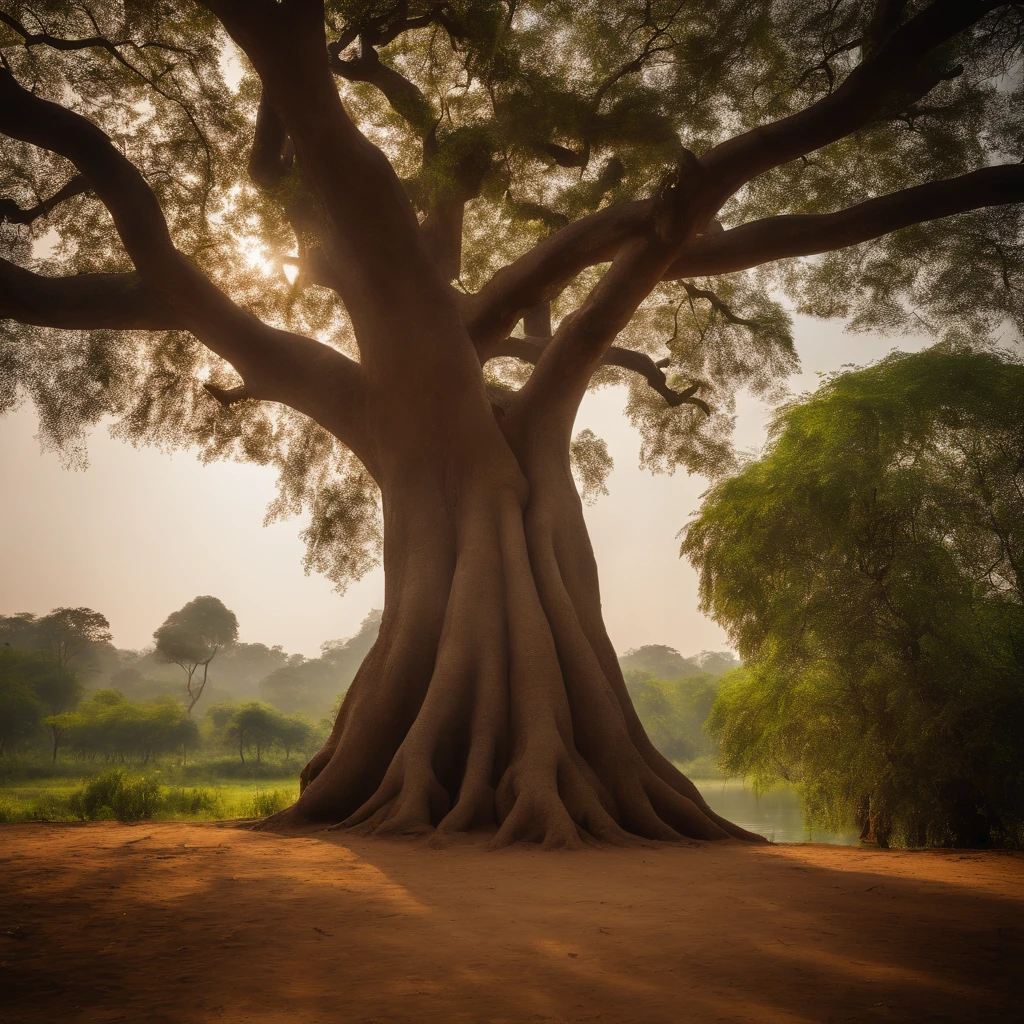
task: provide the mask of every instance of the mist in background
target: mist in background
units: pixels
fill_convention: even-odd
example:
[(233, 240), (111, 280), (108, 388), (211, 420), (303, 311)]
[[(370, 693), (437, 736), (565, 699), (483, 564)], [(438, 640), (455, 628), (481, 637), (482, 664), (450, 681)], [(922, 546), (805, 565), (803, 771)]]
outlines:
[[(89, 469), (68, 472), (56, 453), (40, 451), (35, 410), (28, 402), (0, 422), (0, 468), (4, 485), (0, 502), (0, 614), (85, 605), (108, 616), (116, 647), (139, 649), (151, 643), (153, 631), (171, 612), (199, 594), (214, 594), (238, 615), (241, 641), (260, 642), (316, 658), (325, 640), (356, 635), (369, 611), (383, 606), (383, 572), (379, 567), (339, 596), (324, 577), (303, 575), (299, 519), (263, 527), (264, 508), (275, 495), (273, 470), (235, 462), (202, 465), (191, 452), (136, 448), (110, 438), (102, 425), (88, 437)], [(697, 575), (679, 555), (679, 532), (698, 505), (708, 481), (694, 475), (654, 476), (638, 468), (639, 438), (623, 415), (625, 390), (614, 386), (586, 396), (575, 429), (589, 428), (606, 441), (616, 466), (606, 482), (610, 493), (585, 511), (600, 571), (605, 622), (618, 652), (648, 644), (666, 644), (686, 654), (728, 647), (724, 631), (697, 610)], [(794, 395), (817, 387), (819, 374), (876, 360), (894, 348), (917, 350), (932, 340), (924, 337), (883, 338), (844, 334), (840, 323), (796, 318), (796, 339), (803, 369), (788, 382)], [(739, 449), (756, 452), (763, 445), (770, 408), (747, 396), (739, 396), (736, 439)]]

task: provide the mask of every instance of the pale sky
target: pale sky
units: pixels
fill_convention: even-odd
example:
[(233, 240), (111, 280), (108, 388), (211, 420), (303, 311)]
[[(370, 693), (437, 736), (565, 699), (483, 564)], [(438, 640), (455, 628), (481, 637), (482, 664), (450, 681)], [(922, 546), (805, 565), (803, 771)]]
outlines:
[[(4, 488), (0, 504), (0, 615), (21, 611), (44, 613), (58, 605), (87, 605), (107, 615), (118, 647), (142, 648), (167, 615), (197, 595), (214, 594), (238, 615), (241, 640), (282, 645), (288, 651), (315, 657), (323, 640), (352, 635), (368, 611), (383, 604), (383, 574), (378, 568), (340, 597), (324, 577), (303, 575), (299, 519), (263, 527), (264, 510), (275, 494), (273, 470), (231, 462), (203, 466), (190, 451), (171, 455), (113, 440), (101, 426), (89, 438), (89, 468), (84, 471), (66, 471), (55, 454), (40, 452), (35, 409), (27, 403), (0, 422), (0, 467)], [(616, 467), (607, 482), (610, 493), (585, 511), (600, 570), (606, 624), (617, 651), (651, 643), (669, 644), (686, 655), (729, 647), (724, 630), (697, 610), (697, 574), (679, 555), (678, 533), (697, 506), (708, 482), (694, 475), (654, 476), (638, 468), (639, 437), (622, 415), (624, 390), (610, 387), (586, 398), (577, 422), (606, 440)], [(915, 350), (928, 343), (926, 338), (885, 338), (843, 334), (841, 324), (796, 318), (796, 337), (803, 368), (789, 383), (795, 394), (816, 387), (818, 373), (876, 360), (894, 348)], [(767, 409), (747, 398), (740, 401), (737, 440), (742, 449), (757, 449), (763, 444)]]

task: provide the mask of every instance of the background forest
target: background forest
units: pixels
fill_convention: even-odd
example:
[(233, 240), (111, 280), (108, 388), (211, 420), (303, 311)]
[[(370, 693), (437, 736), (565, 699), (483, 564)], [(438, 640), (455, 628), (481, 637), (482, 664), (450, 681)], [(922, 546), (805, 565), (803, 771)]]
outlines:
[[(686, 657), (666, 645), (646, 645), (619, 656), (631, 701), (656, 748), (697, 780), (737, 776), (759, 792), (783, 785), (799, 792), (808, 826), (838, 834), (856, 824), (864, 841), (882, 845), (1021, 846), (1024, 834), (1024, 367), (1014, 352), (954, 339), (914, 354), (895, 353), (873, 366), (832, 375), (817, 390), (777, 409), (764, 452), (712, 487), (685, 531), (683, 550), (700, 572), (702, 608), (728, 630), (745, 663), (726, 651)], [(287, 805), (295, 795), (297, 773), (324, 742), (345, 691), (379, 633), (380, 612), (371, 611), (353, 637), (325, 642), (317, 659), (238, 639), (238, 619), (217, 598), (203, 595), (168, 615), (145, 651), (118, 650), (104, 615), (86, 607), (0, 616), (0, 768), (9, 793), (3, 816), (260, 815)]]
[[(0, 780), (7, 792), (0, 799), (0, 817), (202, 816), (261, 815), (288, 805), (294, 797), (299, 769), (323, 743), (343, 695), (379, 631), (380, 611), (371, 611), (354, 637), (324, 642), (318, 659), (287, 653), (278, 646), (237, 641), (235, 616), (215, 598), (200, 596), (155, 631), (153, 645), (142, 652), (115, 648), (106, 617), (90, 608), (58, 608), (45, 615), (18, 613), (0, 617)], [(740, 664), (729, 652), (704, 652), (688, 659), (666, 645), (647, 645), (621, 656), (630, 692), (649, 733), (664, 754), (714, 776), (716, 744), (703, 730), (722, 675)], [(228, 637), (220, 648), (208, 634), (226, 626)], [(198, 606), (206, 615), (189, 627), (187, 612)], [(193, 701), (205, 671), (207, 682)]]

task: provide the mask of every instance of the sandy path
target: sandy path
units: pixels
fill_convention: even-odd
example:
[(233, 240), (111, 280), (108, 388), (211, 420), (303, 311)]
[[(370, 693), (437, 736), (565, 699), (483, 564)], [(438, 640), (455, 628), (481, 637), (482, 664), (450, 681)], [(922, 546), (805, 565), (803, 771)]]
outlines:
[(0, 826), (0, 1018), (5, 1021), (244, 1022), (597, 1022), (990, 1021), (1021, 1021), (1020, 977), (1024, 963), (1024, 857), (955, 852), (899, 853), (817, 846), (754, 847), (704, 845), (680, 849), (547, 853), (523, 848), (488, 855), (471, 846), (442, 850), (342, 838), (336, 833), (286, 839), (217, 825), (88, 824)]

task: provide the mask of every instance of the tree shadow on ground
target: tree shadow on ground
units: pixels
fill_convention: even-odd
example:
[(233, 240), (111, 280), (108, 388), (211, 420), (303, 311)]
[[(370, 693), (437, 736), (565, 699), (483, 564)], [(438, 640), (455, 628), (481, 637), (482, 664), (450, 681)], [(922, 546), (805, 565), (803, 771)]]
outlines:
[(505, 1022), (850, 1021), (1003, 1021), (1013, 1013), (1017, 967), (1024, 952), (1024, 859), (996, 854), (902, 853), (808, 846), (753, 848), (737, 844), (553, 854), (524, 848), (486, 854), (477, 846), (436, 850), (422, 845), (359, 840), (324, 832), (289, 838), (208, 825), (145, 824), (131, 827), (97, 823), (83, 826), (5, 826), (0, 832), (0, 935), (0, 979), (7, 1020), (344, 1022), (427, 1021)]

